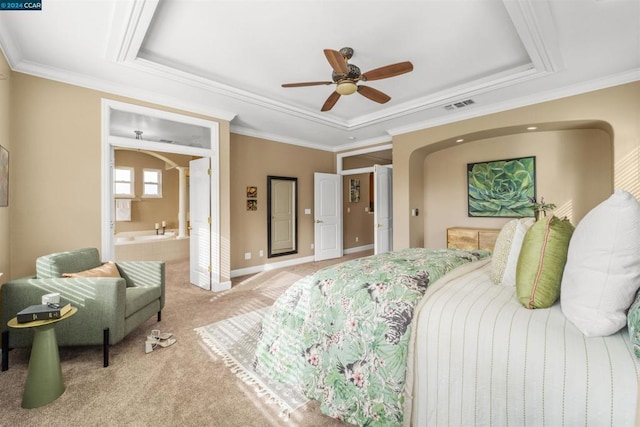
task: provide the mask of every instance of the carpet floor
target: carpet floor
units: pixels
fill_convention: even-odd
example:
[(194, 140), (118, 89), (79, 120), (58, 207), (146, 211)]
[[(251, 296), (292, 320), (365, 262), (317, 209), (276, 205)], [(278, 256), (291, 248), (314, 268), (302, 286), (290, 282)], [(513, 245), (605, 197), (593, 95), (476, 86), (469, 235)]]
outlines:
[(279, 405), (283, 416), (287, 416), (310, 401), (294, 385), (282, 383), (258, 372), (255, 368), (255, 351), (260, 338), (262, 320), (272, 307), (266, 307), (254, 311), (236, 316), (196, 329), (197, 333), (214, 353), (220, 356), (228, 367), (247, 384), (251, 385), (260, 396), (264, 395), (269, 401)]
[[(360, 252), (340, 259), (305, 264), (234, 279), (231, 290), (215, 293), (205, 291), (189, 284), (188, 261), (167, 261), (166, 303), (159, 324), (154, 316), (110, 349), (110, 366), (102, 369), (102, 347), (68, 347), (59, 349), (66, 390), (57, 400), (43, 407), (29, 410), (21, 408), (22, 393), (28, 367), (29, 349), (15, 349), (10, 352), (10, 369), (0, 374), (0, 426), (129, 426), (337, 426), (345, 424), (320, 414), (317, 402), (309, 402), (285, 419), (280, 416), (280, 408), (257, 395), (252, 387), (246, 384), (225, 365), (221, 358), (208, 348), (194, 330), (205, 325), (272, 305), (276, 298), (297, 280), (325, 266), (349, 259), (365, 256), (371, 252)], [(145, 354), (144, 347), (145, 338), (153, 328), (173, 333), (177, 341), (174, 345)]]

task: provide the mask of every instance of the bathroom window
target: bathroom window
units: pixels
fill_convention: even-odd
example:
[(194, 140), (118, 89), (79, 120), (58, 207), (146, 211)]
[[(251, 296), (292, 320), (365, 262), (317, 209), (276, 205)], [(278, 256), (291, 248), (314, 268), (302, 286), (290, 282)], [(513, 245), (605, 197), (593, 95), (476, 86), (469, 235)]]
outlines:
[(120, 197), (129, 197), (133, 198), (135, 196), (134, 191), (134, 169), (129, 167), (116, 167), (114, 170), (114, 195)]
[(158, 198), (162, 197), (162, 171), (155, 169), (148, 169), (144, 168), (143, 171), (143, 197), (147, 197), (151, 198), (155, 197)]

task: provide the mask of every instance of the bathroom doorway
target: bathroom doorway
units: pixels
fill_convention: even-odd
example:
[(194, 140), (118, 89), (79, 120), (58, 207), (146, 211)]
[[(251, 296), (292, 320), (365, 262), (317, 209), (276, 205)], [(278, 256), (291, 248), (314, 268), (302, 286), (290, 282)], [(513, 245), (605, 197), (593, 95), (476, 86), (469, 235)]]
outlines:
[[(219, 219), (218, 168), (218, 123), (189, 116), (103, 99), (102, 178), (102, 248), (103, 259), (113, 259), (115, 255), (115, 227), (116, 211), (113, 185), (114, 153), (116, 149), (142, 150), (154, 153), (169, 153), (210, 159), (211, 172), (209, 176), (210, 194), (206, 201), (210, 212), (210, 223), (208, 241), (208, 259), (198, 261), (207, 264), (206, 268), (209, 272), (209, 286), (197, 285), (213, 291), (230, 289), (230, 282), (220, 283)], [(186, 206), (182, 206), (178, 214), (178, 230), (186, 226), (188, 215)], [(162, 228), (161, 221), (157, 228)]]

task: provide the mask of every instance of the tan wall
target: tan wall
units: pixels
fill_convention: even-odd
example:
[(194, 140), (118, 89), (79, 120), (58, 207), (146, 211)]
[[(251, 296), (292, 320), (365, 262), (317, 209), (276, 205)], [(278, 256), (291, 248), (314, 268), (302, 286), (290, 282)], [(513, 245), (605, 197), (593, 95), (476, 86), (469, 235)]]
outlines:
[(639, 197), (640, 193), (640, 82), (628, 84), (471, 119), (396, 136), (393, 143), (394, 175), (394, 249), (423, 246), (425, 242), (425, 225), (422, 217), (410, 217), (410, 210), (415, 207), (422, 208), (427, 215), (438, 207), (429, 202), (424, 186), (424, 160), (429, 153), (453, 145), (458, 137), (464, 137), (466, 141), (476, 141), (502, 135), (514, 135), (525, 132), (525, 127), (535, 123), (542, 129), (583, 129), (588, 128), (606, 130), (613, 139), (614, 187), (624, 189)]
[[(144, 153), (126, 150), (115, 150), (115, 166), (134, 167), (134, 192), (136, 196), (131, 203), (131, 221), (117, 221), (115, 227), (116, 233), (120, 232), (146, 230), (153, 230), (156, 222), (160, 224), (164, 220), (167, 224), (168, 229), (178, 229), (179, 179), (179, 171), (174, 168), (165, 171), (166, 163), (162, 160)], [(141, 198), (143, 187), (143, 168), (163, 170), (162, 176), (163, 193), (161, 198)], [(180, 155), (167, 153), (162, 153), (163, 156), (173, 161), (180, 166), (188, 167), (191, 156)]]
[[(10, 133), (11, 111), (10, 106), (11, 92), (10, 87), (11, 85), (12, 73), (4, 56), (0, 49), (0, 75), (4, 76), (4, 80), (0, 79), (0, 145), (8, 150), (10, 155), (10, 174), (12, 174), (12, 147)], [(10, 260), (10, 212), (13, 200), (12, 199), (13, 194), (10, 188), (9, 193), (9, 207), (0, 207), (0, 272), (4, 274), (0, 279), (0, 284), (6, 282), (11, 275)], [(10, 176), (9, 185), (13, 186), (13, 180)]]
[(221, 266), (221, 281), (229, 280), (229, 256), (224, 252), (229, 246), (228, 186), (229, 182), (228, 158), (229, 130), (228, 122), (213, 118), (167, 108), (19, 73), (13, 73), (11, 105), (12, 113), (12, 166), (13, 170), (11, 223), (11, 278), (34, 273), (36, 257), (48, 253), (82, 247), (101, 247), (101, 99), (107, 98), (189, 115), (220, 122), (220, 150)]
[(510, 218), (472, 218), (468, 216), (466, 167), (468, 163), (531, 156), (536, 156), (536, 196), (557, 205), (556, 215), (567, 216), (574, 225), (594, 206), (609, 196), (613, 188), (612, 142), (609, 134), (601, 130), (569, 130), (565, 131), (540, 132), (511, 135), (481, 140), (441, 150), (427, 156), (424, 163), (424, 183), (425, 205), (438, 208), (424, 209), (425, 248), (442, 248), (446, 246), (446, 227), (461, 226), (488, 228), (501, 228)]
[[(366, 210), (370, 205), (370, 186), (369, 173), (350, 175), (343, 177), (343, 248), (347, 249), (374, 244), (374, 223), (373, 219), (374, 215)], [(360, 202), (349, 202), (349, 183), (350, 179), (360, 179)]]
[[(294, 259), (313, 255), (314, 251), (310, 246), (314, 241), (314, 219), (313, 214), (314, 172), (335, 173), (334, 154), (329, 152), (280, 143), (243, 135), (231, 134), (231, 212), (231, 234), (233, 238), (231, 249), (231, 268), (234, 270)], [(298, 177), (298, 253), (294, 255), (267, 258), (267, 207), (266, 184), (268, 175), (292, 177)], [(258, 190), (257, 203), (257, 211), (246, 211), (246, 186), (256, 186)], [(244, 253), (251, 253), (252, 258), (248, 261), (244, 259)], [(311, 209), (311, 215), (304, 214), (305, 209)], [(263, 257), (259, 257), (259, 250), (263, 251)]]

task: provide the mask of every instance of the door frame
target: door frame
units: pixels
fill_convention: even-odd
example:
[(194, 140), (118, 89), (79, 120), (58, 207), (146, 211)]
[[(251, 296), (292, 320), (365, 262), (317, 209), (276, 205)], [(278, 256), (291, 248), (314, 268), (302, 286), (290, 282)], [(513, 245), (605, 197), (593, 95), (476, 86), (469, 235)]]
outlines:
[[(115, 210), (113, 200), (113, 179), (114, 155), (115, 147), (150, 150), (150, 151), (209, 157), (212, 171), (210, 176), (211, 182), (211, 267), (212, 291), (218, 291), (230, 288), (230, 283), (220, 284), (220, 277), (221, 258), (220, 249), (219, 162), (219, 124), (213, 121), (121, 102), (103, 98), (101, 104), (102, 113), (101, 172), (101, 249), (102, 259), (114, 259), (115, 253), (115, 241), (114, 237), (115, 223)], [(211, 141), (209, 149), (172, 144), (115, 136), (110, 135), (110, 113), (112, 109), (183, 123), (191, 124), (210, 128)]]
[[(354, 169), (343, 169), (343, 159), (346, 157), (356, 156), (362, 154), (364, 154), (391, 149), (393, 148), (393, 144), (389, 143), (387, 144), (374, 146), (348, 152), (337, 154), (337, 174), (345, 177), (345, 176), (368, 173), (374, 173), (375, 166)], [(375, 239), (376, 227), (375, 220), (373, 232)], [(393, 168), (393, 164), (389, 165), (381, 165), (388, 167)], [(374, 194), (374, 198), (377, 198), (377, 194)], [(393, 199), (391, 199), (391, 203), (393, 206)]]

